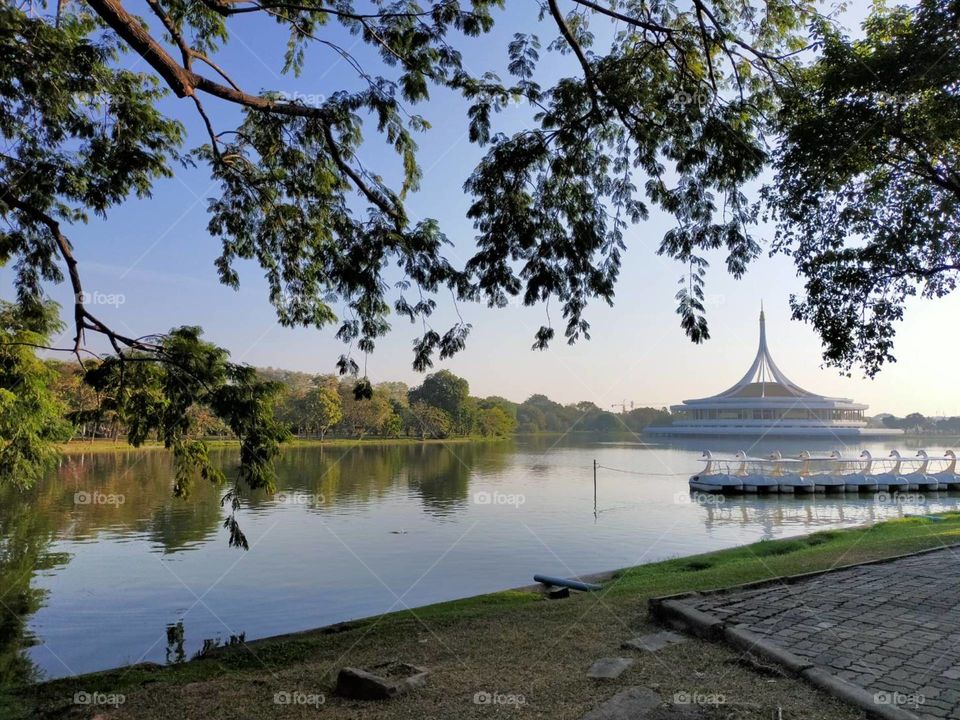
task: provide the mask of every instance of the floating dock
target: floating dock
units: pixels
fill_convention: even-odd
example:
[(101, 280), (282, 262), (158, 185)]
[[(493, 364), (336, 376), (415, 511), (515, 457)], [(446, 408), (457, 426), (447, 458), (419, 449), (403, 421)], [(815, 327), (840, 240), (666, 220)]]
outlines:
[(922, 450), (914, 457), (907, 458), (894, 449), (888, 458), (878, 459), (865, 450), (856, 458), (845, 458), (836, 450), (828, 456), (816, 456), (806, 451), (795, 457), (784, 457), (778, 452), (764, 458), (750, 458), (743, 451), (731, 458), (714, 457), (708, 450), (704, 452), (705, 469), (689, 478), (689, 486), (692, 491), (719, 494), (751, 494), (774, 493), (785, 494), (858, 492), (928, 492), (944, 490), (960, 490), (960, 477), (957, 473), (957, 456), (951, 449), (941, 457), (932, 457)]

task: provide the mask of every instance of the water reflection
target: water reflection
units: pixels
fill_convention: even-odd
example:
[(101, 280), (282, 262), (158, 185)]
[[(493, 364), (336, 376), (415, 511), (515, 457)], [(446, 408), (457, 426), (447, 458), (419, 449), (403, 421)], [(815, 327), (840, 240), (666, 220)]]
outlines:
[(0, 586), (0, 686), (29, 682), (37, 677), (38, 673), (25, 651), (37, 641), (27, 630), (27, 618), (39, 609), (45, 593), (31, 586), (35, 574), (63, 564), (69, 559), (62, 554), (49, 552), (50, 544), (57, 533), (56, 516), (42, 511), (32, 512), (26, 508), (43, 508), (49, 505), (49, 494), (44, 492), (21, 492), (11, 487), (0, 488)]
[(66, 458), (44, 482), (25, 492), (8, 486), (0, 488), (0, 686), (30, 682), (40, 674), (26, 651), (40, 641), (27, 628), (27, 619), (42, 606), (49, 591), (35, 586), (37, 577), (51, 575), (68, 564), (72, 554), (56, 548), (56, 541), (89, 542), (103, 538), (121, 540), (133, 536), (147, 537), (154, 548), (163, 553), (184, 550), (202, 543), (217, 532), (220, 519), (217, 490), (212, 487), (199, 488), (200, 502), (175, 501), (172, 497), (169, 459), (156, 451), (135, 454), (78, 456)]
[(411, 458), (416, 460), (406, 467), (416, 468), (410, 476), (410, 483), (420, 497), (426, 512), (438, 517), (450, 515), (464, 508), (469, 498), (469, 483), (472, 476), (482, 477), (495, 475), (507, 467), (510, 456), (508, 452), (509, 447), (501, 443), (494, 446), (465, 444), (447, 447), (446, 452), (438, 453), (425, 446), (410, 449), (416, 454)]
[(821, 527), (865, 524), (887, 519), (941, 512), (957, 508), (960, 492), (931, 492), (905, 502), (867, 496), (816, 497), (801, 499), (777, 496), (769, 498), (749, 497), (727, 498), (715, 503), (701, 502), (704, 524), (707, 530), (722, 527), (758, 527), (763, 529), (763, 537), (769, 539), (781, 535), (784, 530), (811, 531)]
[[(419, 497), (426, 512), (437, 517), (450, 515), (465, 507), (469, 497), (470, 477), (500, 472), (508, 465), (512, 444), (508, 442), (491, 443), (467, 443), (366, 446), (297, 447), (286, 450), (277, 463), (278, 490), (299, 493), (308, 500), (304, 505), (319, 512), (331, 506), (363, 508), (388, 498), (391, 494), (408, 489)], [(249, 496), (250, 510), (269, 512), (276, 500), (275, 496), (260, 491)], [(225, 465), (229, 460), (223, 456), (219, 461)]]
[[(57, 471), (38, 487), (49, 501), (41, 510), (52, 517), (61, 539), (88, 541), (113, 537), (145, 536), (156, 550), (167, 553), (195, 547), (212, 537), (218, 529), (220, 518), (218, 488), (206, 483), (195, 483), (190, 500), (173, 499), (170, 458), (158, 450), (145, 452), (67, 456), (63, 459)], [(31, 507), (30, 512), (37, 512), (39, 508)]]

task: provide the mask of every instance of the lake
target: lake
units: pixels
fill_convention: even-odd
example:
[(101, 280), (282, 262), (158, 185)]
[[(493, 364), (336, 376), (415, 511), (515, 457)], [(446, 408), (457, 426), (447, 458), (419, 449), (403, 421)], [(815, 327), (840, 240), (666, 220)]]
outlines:
[[(826, 451), (832, 446), (802, 441), (770, 442), (681, 440), (644, 444), (639, 439), (529, 437), (494, 443), (288, 448), (278, 462), (278, 493), (248, 496), (238, 517), (251, 545), (249, 551), (228, 548), (219, 489), (197, 480), (190, 500), (173, 499), (170, 457), (160, 451), (71, 455), (43, 482), (28, 492), (0, 489), (0, 683), (58, 677), (143, 661), (170, 662), (191, 657), (207, 644), (227, 642), (231, 636), (258, 638), (532, 583), (533, 573), (568, 575), (590, 573), (827, 528), (844, 527), (905, 514), (957, 508), (960, 494), (942, 493), (910, 498), (910, 504), (850, 496), (727, 498), (721, 503), (691, 502), (686, 478), (703, 466), (698, 460), (704, 446), (716, 452)], [(883, 456), (893, 447), (916, 450), (904, 440), (845, 448), (847, 454), (864, 448)], [(597, 513), (594, 509), (592, 463), (599, 462)], [(229, 469), (235, 461), (233, 452), (221, 451), (217, 462)]]

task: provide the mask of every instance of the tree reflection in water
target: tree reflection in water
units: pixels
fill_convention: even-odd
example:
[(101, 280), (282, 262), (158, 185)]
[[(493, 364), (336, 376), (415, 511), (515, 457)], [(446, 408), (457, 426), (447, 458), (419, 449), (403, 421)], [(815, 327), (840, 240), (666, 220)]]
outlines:
[(172, 553), (199, 544), (217, 533), (220, 524), (219, 489), (197, 483), (195, 499), (184, 501), (173, 499), (169, 458), (162, 452), (147, 451), (138, 453), (68, 455), (45, 480), (26, 492), (12, 487), (0, 487), (0, 688), (36, 681), (41, 676), (26, 651), (38, 642), (27, 630), (29, 618), (42, 606), (46, 592), (34, 586), (38, 575), (70, 562), (68, 553), (52, 551), (55, 541), (93, 541), (105, 536), (142, 536), (161, 552)]

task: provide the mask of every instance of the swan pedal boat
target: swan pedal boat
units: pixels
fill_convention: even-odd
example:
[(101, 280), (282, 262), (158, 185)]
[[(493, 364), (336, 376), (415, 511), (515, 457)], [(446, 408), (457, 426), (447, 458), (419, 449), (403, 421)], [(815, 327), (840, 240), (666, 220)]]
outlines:
[[(858, 458), (845, 458), (836, 449), (827, 456), (815, 456), (805, 451), (794, 457), (785, 457), (778, 451), (765, 458), (749, 458), (743, 450), (731, 458), (715, 457), (708, 450), (703, 453), (704, 469), (688, 479), (691, 491), (720, 494), (761, 493), (792, 494), (838, 492), (934, 491), (960, 488), (956, 454), (950, 449), (941, 457), (933, 457), (921, 449), (914, 458), (906, 458), (896, 449), (885, 459), (875, 459), (869, 451), (863, 451)], [(904, 470), (904, 465), (915, 466), (908, 470)], [(940, 470), (931, 470), (931, 466), (939, 466)]]

